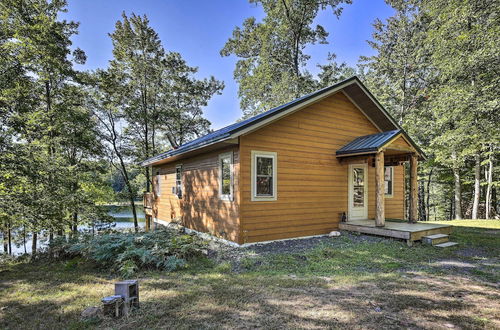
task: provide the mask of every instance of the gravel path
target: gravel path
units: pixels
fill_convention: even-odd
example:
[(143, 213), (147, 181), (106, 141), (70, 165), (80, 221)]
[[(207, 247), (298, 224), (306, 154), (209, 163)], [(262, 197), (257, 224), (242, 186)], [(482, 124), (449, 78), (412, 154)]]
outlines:
[(301, 253), (314, 248), (322, 244), (327, 244), (333, 246), (340, 246), (345, 240), (346, 236), (352, 242), (356, 243), (369, 242), (377, 242), (388, 239), (386, 238), (364, 235), (360, 235), (342, 231), (340, 237), (330, 237), (326, 236), (302, 238), (283, 240), (273, 241), (265, 243), (258, 243), (241, 247), (235, 247), (222, 243), (214, 241), (210, 242), (210, 256), (222, 260), (238, 263), (241, 258), (255, 258), (269, 255), (286, 253), (289, 254)]

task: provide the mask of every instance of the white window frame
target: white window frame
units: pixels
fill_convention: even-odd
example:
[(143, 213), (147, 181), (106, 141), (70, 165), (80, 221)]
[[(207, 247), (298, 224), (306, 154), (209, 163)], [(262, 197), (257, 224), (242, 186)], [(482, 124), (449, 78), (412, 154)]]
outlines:
[[(182, 199), (184, 195), (185, 191), (184, 192), (183, 175), (183, 166), (182, 164), (178, 164), (177, 166), (176, 164), (175, 177), (175, 195), (179, 198), (177, 199)], [(177, 169), (179, 169), (180, 167), (180, 180), (181, 196), (179, 196), (179, 194), (177, 190)]]
[(385, 197), (388, 198), (393, 198), (394, 194), (394, 166), (385, 166), (384, 169), (384, 194), (385, 192), (385, 172), (386, 168), (390, 168), (391, 172), (391, 180), (390, 182), (391, 186), (390, 188), (391, 194), (385, 194)]
[[(277, 201), (277, 189), (278, 181), (277, 170), (277, 166), (278, 160), (276, 152), (258, 151), (252, 150), (251, 153), (251, 201)], [(272, 196), (257, 196), (256, 181), (257, 174), (256, 173), (257, 168), (256, 163), (257, 157), (262, 157), (269, 158), (273, 159), (273, 192)]]
[(155, 188), (154, 186), (156, 196), (161, 196), (161, 176), (160, 171), (157, 171), (155, 177), (156, 175), (155, 186)]
[[(233, 199), (234, 194), (233, 190), (234, 184), (234, 165), (233, 163), (234, 159), (233, 152), (229, 152), (220, 154), (219, 155), (218, 159), (219, 163), (219, 198), (222, 200), (228, 201), (232, 201)], [(230, 193), (228, 194), (222, 194), (223, 177), (222, 174), (222, 160), (226, 158), (230, 158)]]

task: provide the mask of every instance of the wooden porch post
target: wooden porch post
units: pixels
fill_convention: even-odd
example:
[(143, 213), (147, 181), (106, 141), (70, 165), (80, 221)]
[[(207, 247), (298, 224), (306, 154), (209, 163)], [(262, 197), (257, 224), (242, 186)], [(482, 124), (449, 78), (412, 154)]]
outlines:
[(414, 224), (417, 220), (417, 194), (418, 190), (417, 169), (418, 160), (416, 154), (412, 154), (410, 160), (410, 206), (410, 217), (409, 222)]
[(375, 225), (378, 227), (385, 227), (385, 193), (384, 170), (384, 153), (385, 152), (381, 151), (376, 154), (375, 162), (376, 182), (375, 192), (376, 190), (376, 210)]

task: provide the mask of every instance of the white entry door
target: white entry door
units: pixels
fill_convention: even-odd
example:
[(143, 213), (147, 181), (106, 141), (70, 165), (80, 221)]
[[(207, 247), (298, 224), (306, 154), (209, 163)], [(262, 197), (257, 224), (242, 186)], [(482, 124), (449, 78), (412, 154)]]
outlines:
[(348, 200), (349, 204), (348, 217), (349, 220), (354, 220), (367, 219), (368, 215), (368, 188), (367, 184), (368, 178), (367, 164), (361, 164), (357, 165), (349, 165), (349, 196)]

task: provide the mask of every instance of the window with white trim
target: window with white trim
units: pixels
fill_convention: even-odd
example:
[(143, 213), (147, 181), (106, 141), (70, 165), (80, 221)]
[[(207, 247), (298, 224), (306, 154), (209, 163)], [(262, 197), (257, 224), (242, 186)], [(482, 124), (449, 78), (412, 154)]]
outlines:
[(252, 192), (252, 201), (271, 201), (277, 199), (277, 152), (252, 151), (251, 156)]
[(181, 199), (183, 194), (182, 173), (182, 165), (178, 165), (177, 167), (176, 165), (176, 173), (175, 190), (175, 194), (179, 197), (177, 198)]
[(385, 192), (385, 196), (388, 197), (393, 197), (393, 183), (394, 171), (394, 167), (392, 166), (385, 166), (384, 169), (384, 174)]
[(233, 155), (232, 151), (227, 153), (221, 154), (219, 156), (219, 193), (220, 199), (229, 201), (233, 200)]
[(160, 196), (161, 194), (161, 176), (159, 171), (156, 172), (156, 173), (154, 185), (155, 192), (156, 196)]

